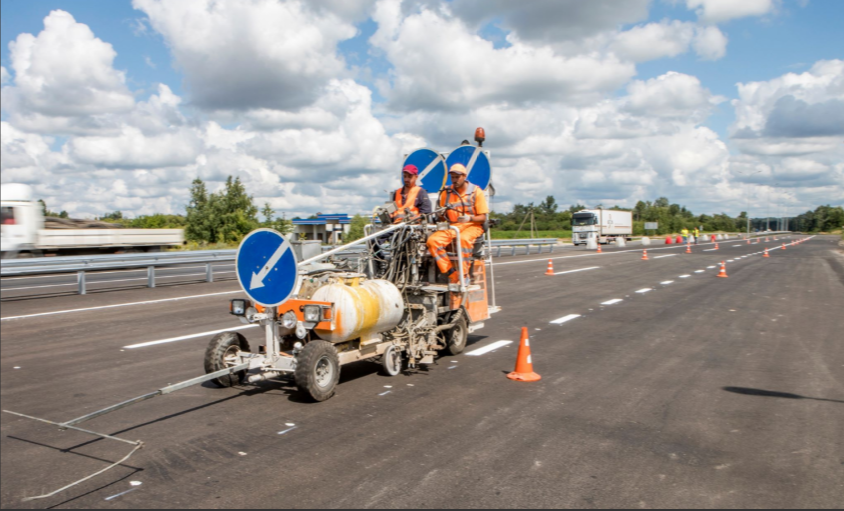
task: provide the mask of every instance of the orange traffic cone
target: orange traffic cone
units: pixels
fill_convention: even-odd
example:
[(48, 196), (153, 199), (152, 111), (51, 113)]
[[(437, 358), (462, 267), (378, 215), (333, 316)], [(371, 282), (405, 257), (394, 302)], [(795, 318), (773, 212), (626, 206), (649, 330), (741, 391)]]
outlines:
[(552, 276), (554, 275), (554, 271), (552, 261), (550, 258), (548, 261), (547, 269), (545, 273), (545, 275), (549, 275)]
[(751, 244), (751, 242), (750, 238), (747, 238), (747, 244)]
[(687, 244), (687, 248), (685, 252), (685, 253), (689, 254), (692, 253), (691, 249), (691, 245), (689, 244)]
[(768, 248), (766, 247), (764, 251), (763, 257), (767, 258), (770, 257), (768, 252)]
[(719, 250), (719, 246), (717, 242), (716, 241), (714, 248), (714, 250)]
[(506, 377), (512, 380), (529, 382), (541, 380), (541, 376), (537, 374), (533, 371), (529, 340), (527, 327), (522, 327), (521, 339), (514, 372), (509, 373)]
[(779, 239), (775, 236), (773, 237), (774, 241), (777, 241)]
[(717, 277), (720, 277), (727, 278), (728, 276), (726, 272), (725, 262), (723, 261), (722, 260), (720, 271)]
[(768, 237), (766, 237), (765, 240), (766, 243), (770, 241)]
[(643, 250), (643, 255), (641, 259), (642, 260), (649, 260), (646, 249)]
[(602, 251), (600, 243), (598, 243), (597, 246), (597, 253), (602, 253)]
[(784, 242), (782, 245), (782, 250), (786, 250), (786, 245)]

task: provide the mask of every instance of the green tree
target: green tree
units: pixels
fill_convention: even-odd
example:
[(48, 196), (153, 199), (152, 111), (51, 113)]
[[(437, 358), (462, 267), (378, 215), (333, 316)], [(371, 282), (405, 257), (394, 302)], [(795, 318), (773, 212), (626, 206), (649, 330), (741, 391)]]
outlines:
[(260, 213), (264, 216), (265, 221), (261, 223), (261, 227), (270, 228), (275, 230), (283, 234), (286, 234), (292, 231), (293, 226), (291, 221), (286, 219), (283, 214), (281, 218), (275, 218), (274, 212), (269, 203), (265, 203)]
[(346, 237), (345, 242), (351, 242), (359, 239), (364, 237), (364, 227), (369, 221), (367, 217), (359, 214), (355, 214), (352, 218), (349, 231)]

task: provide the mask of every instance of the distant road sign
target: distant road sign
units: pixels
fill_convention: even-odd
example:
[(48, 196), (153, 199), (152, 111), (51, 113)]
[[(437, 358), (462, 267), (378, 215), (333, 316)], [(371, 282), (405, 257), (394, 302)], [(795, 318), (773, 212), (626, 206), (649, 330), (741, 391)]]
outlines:
[(658, 228), (658, 222), (645, 222), (644, 227), (644, 229), (649, 230), (657, 230)]
[(246, 236), (240, 245), (236, 257), (236, 271), (239, 283), (250, 298), (258, 304), (268, 307), (276, 306), (286, 301), (295, 290), (297, 279), (297, 261), (289, 242), (275, 230), (262, 228), (252, 232)]
[[(486, 189), (490, 182), (491, 176), (491, 167), (489, 159), (487, 155), (481, 147), (469, 145), (464, 145), (459, 147), (449, 154), (446, 163), (448, 168), (457, 163), (461, 163), (467, 168), (468, 174), (468, 181), (484, 190)], [(446, 181), (446, 187), (451, 185), (450, 178)]]
[(420, 174), (417, 183), (429, 193), (438, 193), (445, 185), (447, 176), (445, 160), (441, 154), (429, 148), (422, 148), (414, 151), (406, 157), (402, 167), (411, 164), (415, 165), (419, 170)]

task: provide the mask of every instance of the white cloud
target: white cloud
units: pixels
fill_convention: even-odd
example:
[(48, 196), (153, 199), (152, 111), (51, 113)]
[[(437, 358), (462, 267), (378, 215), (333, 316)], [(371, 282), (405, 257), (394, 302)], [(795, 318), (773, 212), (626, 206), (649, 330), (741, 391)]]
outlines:
[(5, 85), (10, 79), (11, 78), (9, 73), (7, 70), (4, 66), (0, 66), (0, 85)]
[(619, 56), (637, 62), (643, 62), (668, 57), (673, 57), (688, 52), (690, 45), (702, 60), (718, 60), (726, 54), (727, 38), (716, 26), (699, 26), (690, 22), (682, 22), (678, 20), (664, 20), (658, 23), (652, 23), (636, 26), (626, 31), (620, 32), (614, 36), (609, 48)]
[(32, 183), (40, 182), (50, 176), (51, 172), (66, 162), (65, 155), (52, 151), (49, 145), (51, 140), (40, 135), (22, 132), (4, 120), (0, 125), (0, 167), (3, 182)]
[(774, 9), (774, 0), (686, 0), (686, 5), (690, 10), (694, 10), (699, 18), (703, 21), (709, 23), (718, 23), (727, 21), (733, 19), (751, 16), (761, 16), (770, 12)]
[(830, 60), (816, 62), (809, 71), (800, 74), (789, 73), (768, 81), (737, 83), (739, 98), (732, 102), (736, 112), (736, 121), (732, 128), (734, 138), (738, 143), (753, 146), (770, 143), (802, 146), (823, 145), (824, 137), (836, 137), (844, 133), (844, 60)]
[(633, 75), (635, 71), (633, 64), (623, 62), (613, 55), (588, 54), (566, 57), (556, 54), (549, 46), (533, 46), (522, 42), (512, 35), (508, 37), (511, 47), (495, 49), (492, 43), (474, 34), (461, 19), (438, 13), (423, 7), (418, 13), (402, 18), (398, 0), (381, 0), (376, 7), (374, 17), (380, 28), (369, 41), (383, 51), (394, 68), (390, 84), (383, 86), (381, 92), (387, 96), (391, 107), (401, 111), (451, 109), (468, 109), (486, 104), (504, 103), (513, 104), (553, 101), (583, 101), (619, 87)]
[(157, 0), (133, 0), (133, 5), (147, 14), (152, 27), (162, 35), (170, 48), (178, 67), (184, 71), (192, 102), (202, 107), (214, 110), (261, 108), (293, 109), (309, 105), (319, 96), (321, 88), (332, 78), (342, 74), (345, 68), (343, 60), (336, 54), (337, 42), (353, 37), (358, 32), (354, 26), (334, 13), (330, 8), (334, 7), (353, 17), (360, 7), (352, 4), (347, 11), (338, 6), (339, 2), (324, 1), (320, 6), (297, 0), (282, 2), (271, 0), (187, 0), (176, 2), (165, 2)]
[(71, 14), (60, 10), (54, 10), (44, 20), (44, 30), (36, 36), (26, 33), (21, 34), (9, 44), (11, 65), (15, 73), (14, 87), (4, 88), (3, 102), (14, 104), (9, 109), (30, 112), (46, 116), (73, 117), (126, 111), (132, 108), (134, 101), (132, 95), (125, 85), (124, 73), (116, 70), (112, 66), (116, 53), (111, 45), (95, 37), (87, 25), (77, 23)]
[(521, 40), (542, 43), (585, 39), (624, 24), (634, 23), (647, 18), (649, 0), (632, 0), (621, 2), (614, 0), (532, 0), (528, 2), (515, 2), (511, 0), (455, 0), (451, 6), (452, 11), (471, 25), (477, 26), (490, 21), (499, 22), (505, 29), (514, 31)]
[(623, 57), (638, 62), (642, 62), (665, 57), (673, 57), (687, 52), (690, 44), (695, 34), (695, 28), (694, 23), (664, 20), (662, 22), (643, 25), (634, 27), (619, 34), (611, 47), (614, 52)]
[(708, 26), (706, 27), (698, 27), (692, 44), (695, 51), (702, 60), (717, 60), (725, 57), (728, 38), (715, 26)]
[(707, 116), (712, 106), (726, 99), (714, 96), (706, 89), (702, 87), (699, 79), (693, 76), (671, 71), (658, 77), (645, 81), (633, 81), (627, 88), (629, 94), (625, 106), (627, 110), (643, 116), (650, 116), (672, 118), (687, 118), (700, 122)]

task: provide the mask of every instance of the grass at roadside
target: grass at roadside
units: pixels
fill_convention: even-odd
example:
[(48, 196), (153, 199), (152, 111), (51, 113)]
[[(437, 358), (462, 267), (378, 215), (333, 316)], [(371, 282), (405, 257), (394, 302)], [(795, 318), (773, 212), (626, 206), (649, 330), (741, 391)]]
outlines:
[(168, 252), (183, 251), (213, 250), (237, 249), (239, 244), (217, 243), (201, 243), (190, 241), (183, 245), (167, 249)]

